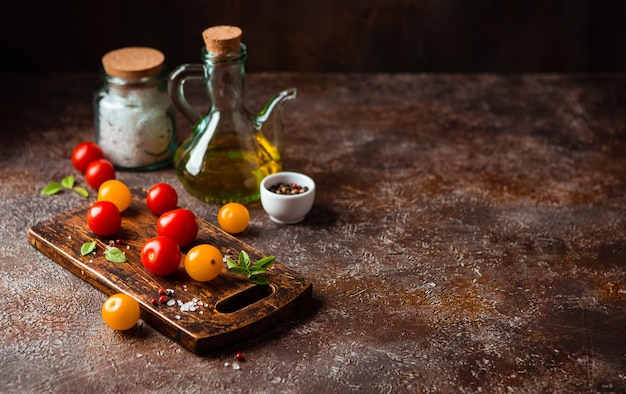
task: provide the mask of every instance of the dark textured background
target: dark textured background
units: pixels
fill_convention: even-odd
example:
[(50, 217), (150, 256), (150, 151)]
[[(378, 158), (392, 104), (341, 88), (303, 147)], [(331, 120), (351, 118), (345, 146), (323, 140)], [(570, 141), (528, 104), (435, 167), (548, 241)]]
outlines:
[(271, 0), (257, 1), (227, 0), (210, 1), (196, 0), (111, 0), (103, 3), (58, 1), (22, 1), (5, 4), (0, 15), (0, 69), (25, 70), (94, 70), (99, 67), (100, 57), (109, 50), (130, 45), (152, 46), (164, 52), (170, 66), (199, 61), (202, 29), (217, 24), (236, 24), (244, 29), (244, 41), (249, 47), (248, 71), (271, 71), (446, 72), (469, 71), (496, 72), (569, 72), (626, 71), (626, 2), (619, 0), (500, 1), (496, 0), (382, 0), (336, 1)]

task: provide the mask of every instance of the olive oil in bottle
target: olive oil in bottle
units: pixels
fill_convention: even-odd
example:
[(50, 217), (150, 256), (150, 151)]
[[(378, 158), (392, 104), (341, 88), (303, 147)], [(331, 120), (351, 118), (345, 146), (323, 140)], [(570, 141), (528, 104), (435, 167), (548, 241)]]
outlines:
[[(206, 45), (202, 49), (203, 65), (182, 65), (172, 72), (169, 83), (169, 93), (173, 103), (195, 126), (192, 132), (178, 149), (174, 159), (174, 168), (179, 179), (188, 192), (203, 201), (211, 203), (248, 202), (259, 199), (261, 181), (265, 176), (282, 170), (282, 159), (281, 154), (283, 137), (282, 122), (280, 118), (283, 103), (296, 97), (295, 89), (285, 90), (273, 98), (258, 115), (251, 114), (243, 107), (244, 85), (244, 64), (247, 54), (246, 46), (240, 42), (241, 30), (233, 26), (217, 26), (204, 30), (203, 35)], [(185, 98), (183, 86), (187, 79), (201, 79), (205, 83), (211, 104), (209, 111), (203, 118), (191, 107)]]

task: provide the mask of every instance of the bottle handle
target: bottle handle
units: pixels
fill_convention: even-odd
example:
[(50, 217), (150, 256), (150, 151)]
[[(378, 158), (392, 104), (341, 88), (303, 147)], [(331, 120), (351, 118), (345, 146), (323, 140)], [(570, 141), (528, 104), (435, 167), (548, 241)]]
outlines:
[(194, 125), (198, 123), (201, 119), (201, 115), (189, 104), (185, 96), (184, 87), (186, 81), (192, 79), (202, 79), (204, 74), (204, 66), (200, 64), (182, 64), (170, 73), (168, 83), (168, 93), (173, 105)]

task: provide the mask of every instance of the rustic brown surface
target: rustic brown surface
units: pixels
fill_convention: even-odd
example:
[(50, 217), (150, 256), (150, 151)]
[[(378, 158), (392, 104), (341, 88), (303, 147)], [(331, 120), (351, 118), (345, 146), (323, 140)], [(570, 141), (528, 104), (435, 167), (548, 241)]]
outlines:
[[(145, 202), (145, 192), (140, 189), (135, 191), (132, 203), (122, 214), (123, 219), (121, 228), (114, 237), (98, 237), (90, 230), (85, 219), (89, 204), (70, 211), (61, 213), (30, 227), (27, 236), (30, 244), (71, 272), (109, 295), (120, 293), (128, 294), (140, 304), (142, 320), (191, 352), (203, 354), (249, 338), (274, 326), (290, 315), (297, 306), (310, 301), (312, 287), (309, 281), (275, 261), (265, 276), (270, 282), (270, 286), (256, 286), (243, 276), (232, 274), (225, 267), (218, 277), (204, 284), (190, 279), (182, 265), (173, 274), (165, 276), (151, 275), (141, 264), (141, 251), (145, 242), (156, 235), (156, 216), (149, 211)], [(193, 247), (200, 244), (210, 244), (219, 248), (222, 254), (238, 261), (239, 251), (245, 251), (253, 261), (257, 261), (265, 255), (198, 217), (199, 230), (196, 238), (191, 244), (180, 248), (184, 255)], [(171, 300), (185, 304), (191, 302), (202, 302), (190, 311), (177, 305), (153, 305), (152, 300), (161, 288), (174, 290)], [(104, 257), (104, 249), (112, 243), (123, 251), (127, 261), (123, 263), (111, 263)], [(80, 250), (83, 243), (94, 241), (98, 242), (94, 253), (82, 257)], [(121, 238), (123, 245), (116, 243)]]
[[(255, 111), (275, 92), (295, 85), (299, 98), (285, 107), (286, 169), (308, 173), (317, 183), (317, 200), (309, 216), (297, 226), (272, 224), (258, 202), (250, 205), (252, 228), (237, 237), (314, 282), (312, 302), (276, 328), (200, 358), (143, 323), (126, 335), (112, 331), (101, 322), (100, 309), (106, 295), (31, 247), (24, 236), (29, 226), (86, 203), (73, 192), (44, 197), (38, 193), (49, 181), (74, 173), (68, 158), (74, 144), (93, 137), (91, 92), (98, 79), (95, 74), (4, 75), (0, 155), (0, 194), (1, 226), (0, 265), (3, 306), (0, 310), (1, 351), (0, 386), (6, 392), (266, 392), (623, 392), (626, 388), (626, 144), (626, 80), (625, 76), (489, 75), (374, 75), (247, 74), (248, 106)], [(184, 194), (171, 169), (147, 173), (119, 173), (119, 178), (133, 187), (147, 187), (158, 181), (172, 182), (182, 196), (180, 202), (214, 225), (218, 206), (203, 204)], [(232, 368), (235, 352), (243, 352), (247, 359), (238, 371)], [(181, 120), (181, 137), (189, 126)]]

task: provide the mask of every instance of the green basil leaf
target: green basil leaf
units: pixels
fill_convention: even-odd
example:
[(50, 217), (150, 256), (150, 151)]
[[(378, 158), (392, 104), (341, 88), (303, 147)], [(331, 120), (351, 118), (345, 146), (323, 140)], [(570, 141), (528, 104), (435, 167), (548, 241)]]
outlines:
[(243, 250), (239, 253), (238, 263), (229, 257), (226, 258), (226, 263), (229, 270), (230, 271), (236, 274), (241, 274), (247, 276), (252, 283), (263, 285), (269, 284), (269, 280), (263, 275), (275, 260), (275, 256), (267, 256), (259, 260), (255, 263), (251, 261), (249, 255)]
[(227, 258), (227, 266), (230, 270), (230, 268), (239, 267), (239, 264), (238, 264), (233, 260), (231, 258)]
[(261, 267), (265, 269), (269, 268), (273, 263), (275, 259), (275, 256), (267, 256), (256, 262), (257, 263), (253, 266), (256, 267)]
[(265, 285), (269, 284), (269, 280), (263, 276), (259, 275), (255, 275), (255, 276), (250, 277), (250, 281), (256, 284), (261, 285)]
[(116, 247), (109, 247), (105, 252), (105, 257), (108, 261), (116, 263), (121, 263), (126, 262), (126, 257), (125, 255), (121, 250)]
[(251, 277), (253, 276), (262, 274), (266, 272), (267, 270), (266, 268), (253, 266), (249, 271), (248, 275)]
[(246, 252), (242, 250), (239, 255), (239, 265), (246, 268), (246, 269), (250, 267), (250, 258), (247, 252)]
[(49, 184), (45, 186), (43, 190), (41, 191), (41, 195), (52, 195), (57, 193), (61, 191), (62, 189), (61, 185), (59, 183), (55, 182), (50, 182)]
[(89, 195), (89, 193), (85, 188), (81, 187), (74, 187), (73, 189), (76, 193), (82, 197), (87, 198)]
[(62, 179), (61, 184), (64, 188), (71, 189), (73, 188), (75, 181), (75, 177), (70, 175)]
[(237, 274), (241, 274), (247, 276), (248, 276), (248, 271), (244, 268), (239, 266), (235, 266), (231, 268), (229, 266), (229, 271), (230, 271)]
[(96, 241), (90, 241), (92, 242), (87, 242), (82, 245), (81, 248), (81, 255), (84, 256), (91, 253), (95, 250), (96, 246)]

